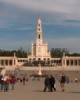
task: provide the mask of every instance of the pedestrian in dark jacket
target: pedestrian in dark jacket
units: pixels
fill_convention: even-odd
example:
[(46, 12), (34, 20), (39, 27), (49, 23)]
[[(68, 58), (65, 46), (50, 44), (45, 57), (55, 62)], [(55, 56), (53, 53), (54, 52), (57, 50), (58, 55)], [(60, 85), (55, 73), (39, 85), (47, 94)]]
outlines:
[(23, 79), (23, 85), (25, 85), (26, 79), (24, 75), (22, 81)]
[(60, 83), (62, 91), (64, 92), (65, 89), (66, 77), (67, 76), (63, 75), (61, 77)]
[(55, 82), (55, 77), (51, 75), (50, 79), (50, 83), (51, 93), (53, 90), (54, 88), (54, 91), (56, 91)]
[(0, 77), (0, 90), (3, 90), (3, 79), (2, 81), (3, 76), (1, 74)]
[(48, 91), (50, 91), (50, 80), (49, 76), (46, 76), (45, 80), (44, 81), (44, 86), (45, 84), (44, 91), (45, 93), (48, 88)]

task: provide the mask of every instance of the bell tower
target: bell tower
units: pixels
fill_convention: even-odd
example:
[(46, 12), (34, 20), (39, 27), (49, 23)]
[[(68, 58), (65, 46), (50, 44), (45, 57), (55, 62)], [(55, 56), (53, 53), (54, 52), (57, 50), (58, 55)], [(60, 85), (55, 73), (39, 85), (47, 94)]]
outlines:
[(42, 22), (40, 16), (37, 21), (37, 25), (36, 34), (36, 43), (32, 43), (31, 53), (32, 54), (28, 56), (28, 58), (38, 60), (36, 61), (40, 61), (46, 59), (50, 59), (51, 58), (50, 53), (48, 49), (48, 47), (47, 43), (44, 43), (42, 35)]
[(40, 18), (39, 16), (37, 23), (37, 32), (36, 30), (37, 36), (37, 44), (41, 43), (42, 45), (42, 23)]

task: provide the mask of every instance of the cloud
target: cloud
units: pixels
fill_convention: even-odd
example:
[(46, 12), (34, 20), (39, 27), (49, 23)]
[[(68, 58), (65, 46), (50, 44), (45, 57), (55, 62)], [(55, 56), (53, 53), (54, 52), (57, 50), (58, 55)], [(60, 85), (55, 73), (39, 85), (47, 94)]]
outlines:
[[(72, 22), (68, 23), (70, 20), (80, 20), (80, 1), (78, 0), (66, 0), (68, 1), (60, 0), (1, 0), (2, 4), (1, 2), (1, 5), (5, 5), (0, 7), (1, 8), (2, 8), (0, 15), (1, 16), (4, 12), (4, 16), (8, 17), (6, 18), (11, 18), (12, 20), (12, 18), (18, 21), (24, 21), (24, 23), (26, 19), (26, 23), (30, 22), (28, 21), (33, 22), (34, 19), (40, 15), (47, 24), (49, 23), (50, 24), (54, 23), (59, 24), (71, 24), (69, 23), (73, 24)], [(77, 21), (76, 24), (79, 24)], [(7, 12), (6, 10), (7, 8)]]
[(20, 7), (24, 9), (29, 9), (37, 11), (42, 11), (54, 13), (53, 12), (59, 13), (63, 13), (67, 15), (66, 17), (70, 17), (70, 16), (74, 18), (78, 18), (78, 15), (80, 18), (80, 9), (79, 11), (80, 7), (80, 1), (78, 0), (66, 0), (68, 1), (60, 0), (2, 0), (3, 2), (14, 5)]
[(72, 20), (65, 20), (65, 22), (77, 23), (80, 23), (80, 20), (74, 20), (70, 19)]
[[(3, 6), (1, 6), (2, 8), (2, 12), (3, 14), (3, 9), (4, 9), (4, 13), (4, 14), (8, 16), (9, 14), (9, 17), (11, 13), (11, 17), (15, 18), (17, 17), (19, 18), (26, 15), (26, 16), (30, 14), (28, 13), (33, 13), (32, 15), (32, 16), (35, 15), (34, 13), (36, 13), (36, 15), (38, 14), (42, 15), (41, 14), (43, 15), (44, 12), (45, 19), (48, 15), (50, 19), (54, 21), (56, 20), (58, 22), (63, 22), (61, 21), (66, 19), (70, 20), (68, 19), (79, 20), (80, 18), (80, 8), (79, 4), (80, 6), (80, 1), (78, 0), (70, 0), (66, 1), (62, 0), (1, 0), (2, 3), (0, 4), (5, 6), (4, 7), (4, 8), (3, 7)], [(6, 7), (8, 10), (6, 13)], [(10, 5), (10, 9), (9, 7)], [(7, 4), (7, 7), (6, 6)], [(24, 14), (25, 13), (27, 14)], [(18, 15), (20, 16), (17, 16)]]
[(15, 30), (22, 31), (31, 31), (35, 29), (35, 28), (27, 26), (25, 27), (20, 27)]

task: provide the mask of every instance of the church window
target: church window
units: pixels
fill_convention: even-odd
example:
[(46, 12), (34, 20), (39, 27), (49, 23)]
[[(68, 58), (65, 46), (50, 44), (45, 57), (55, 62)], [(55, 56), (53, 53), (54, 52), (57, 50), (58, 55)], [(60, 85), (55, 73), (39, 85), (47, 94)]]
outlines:
[(38, 24), (39, 26), (40, 28), (40, 24)]
[(40, 31), (40, 28), (38, 28), (38, 31)]
[(39, 40), (40, 38), (40, 33), (38, 36)]

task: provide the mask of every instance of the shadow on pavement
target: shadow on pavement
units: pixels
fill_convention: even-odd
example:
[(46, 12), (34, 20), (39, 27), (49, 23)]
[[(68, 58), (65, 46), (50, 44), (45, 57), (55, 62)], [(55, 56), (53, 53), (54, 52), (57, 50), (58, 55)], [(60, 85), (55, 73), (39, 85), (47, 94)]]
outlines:
[(69, 92), (65, 92), (65, 93), (69, 93), (80, 94), (80, 92), (78, 91), (73, 91), (75, 92), (70, 91)]

